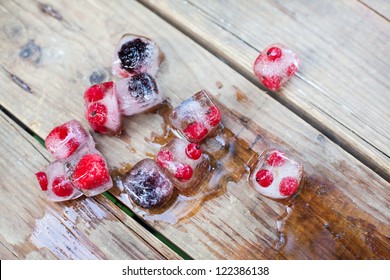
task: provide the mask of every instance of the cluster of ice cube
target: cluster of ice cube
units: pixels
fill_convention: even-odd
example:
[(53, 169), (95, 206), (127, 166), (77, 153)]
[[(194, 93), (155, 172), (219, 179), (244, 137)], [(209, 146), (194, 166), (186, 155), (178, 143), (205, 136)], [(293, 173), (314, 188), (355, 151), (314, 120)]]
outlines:
[(99, 151), (95, 149), (95, 143), (92, 137), (81, 125), (78, 121), (73, 120), (54, 128), (46, 138), (45, 143), (46, 147), (57, 160), (48, 165), (45, 172), (37, 172), (36, 175), (40, 186), (47, 196), (50, 201), (63, 201), (77, 198), (82, 195), (93, 196), (101, 193), (114, 186), (108, 171), (107, 165), (105, 160)]
[(112, 68), (113, 74), (126, 79), (122, 79), (115, 83), (112, 81), (91, 86), (84, 92), (85, 108), (85, 116), (94, 131), (103, 134), (108, 134), (119, 135), (122, 130), (122, 116), (129, 116), (141, 113), (161, 103), (166, 99), (154, 77), (158, 71), (158, 67), (163, 57), (163, 56), (156, 43), (147, 38), (135, 35), (127, 34), (121, 38), (115, 50), (113, 59)]
[(285, 46), (281, 44), (272, 44), (265, 49), (257, 58), (254, 63), (254, 72), (255, 74), (265, 87), (271, 90), (277, 90), (281, 88), (295, 73), (298, 69), (300, 64), (300, 60), (296, 54), (291, 50)]
[(135, 203), (144, 208), (150, 208), (163, 205), (170, 200), (173, 190), (173, 186), (177, 188), (182, 195), (191, 195), (195, 193), (208, 170), (209, 166), (209, 158), (205, 156), (199, 143), (203, 139), (213, 130), (217, 127), (221, 119), (220, 111), (210, 98), (207, 92), (204, 90), (197, 93), (183, 102), (175, 108), (170, 116), (173, 124), (184, 139), (175, 138), (161, 148), (156, 157), (156, 161), (148, 159), (143, 160), (134, 166), (127, 174), (122, 181), (124, 188)]

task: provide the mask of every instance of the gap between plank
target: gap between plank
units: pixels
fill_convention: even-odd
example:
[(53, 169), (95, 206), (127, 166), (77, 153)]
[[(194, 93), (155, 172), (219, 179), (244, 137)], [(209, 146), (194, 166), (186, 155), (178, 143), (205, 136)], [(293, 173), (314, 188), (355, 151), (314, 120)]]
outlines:
[(360, 0), (357, 0), (357, 2), (361, 4), (366, 7), (366, 8), (370, 10), (387, 21), (390, 22), (390, 21), (386, 16), (382, 14), (378, 11), (376, 10), (372, 7)]
[[(353, 147), (343, 138), (323, 124), (289, 101), (284, 99), (281, 97), (272, 93), (272, 91), (265, 91), (266, 94), (287, 108), (325, 136), (330, 140), (374, 172), (388, 182), (390, 182), (390, 175), (385, 168), (372, 159), (367, 157), (364, 153)], [(185, 36), (192, 40), (200, 46), (246, 79), (260, 89), (264, 91), (265, 89), (260, 83), (254, 75), (248, 74), (246, 70), (228, 56), (220, 52), (214, 46), (210, 45), (200, 36), (198, 36), (189, 29), (177, 22), (172, 18), (157, 9), (153, 7), (153, 5), (143, 0), (138, 0), (136, 1), (168, 23), (180, 32)], [(345, 126), (328, 114), (325, 114), (331, 119), (350, 131), (354, 134), (361, 140), (368, 144), (376, 150), (388, 157), (388, 155), (384, 153), (376, 147)], [(310, 83), (298, 76), (296, 77), (313, 87)], [(253, 49), (258, 50), (241, 39), (240, 40), (242, 41)]]
[[(116, 206), (132, 219), (154, 236), (161, 242), (176, 253), (185, 260), (192, 260), (193, 258), (158, 231), (148, 224), (134, 213), (133, 211), (120, 201), (108, 191), (101, 193)], [(17, 125), (20, 127), (30, 135), (40, 144), (45, 148), (44, 140), (40, 136), (36, 134), (26, 125), (18, 119), (11, 113), (0, 104), (0, 110), (7, 116)], [(103, 207), (106, 209), (113, 215), (116, 217), (115, 213), (111, 212), (109, 208)], [(42, 156), (49, 161), (51, 161), (43, 155)], [(100, 204), (98, 201), (94, 200), (95, 202)], [(122, 224), (123, 222), (117, 217)], [(135, 231), (134, 233), (138, 235)]]

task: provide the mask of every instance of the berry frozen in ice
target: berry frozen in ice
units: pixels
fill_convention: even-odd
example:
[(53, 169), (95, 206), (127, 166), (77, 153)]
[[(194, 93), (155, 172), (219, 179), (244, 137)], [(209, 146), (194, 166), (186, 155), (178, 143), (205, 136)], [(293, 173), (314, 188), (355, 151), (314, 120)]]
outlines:
[(259, 157), (257, 162), (252, 169), (249, 177), (249, 181), (252, 187), (257, 190), (261, 194), (270, 198), (281, 199), (286, 198), (296, 193), (302, 180), (303, 170), (303, 166), (284, 153), (276, 149), (271, 149), (263, 152)]
[(125, 34), (118, 43), (114, 52), (112, 67), (112, 72), (114, 75), (126, 78), (141, 73), (147, 73), (153, 76), (155, 76), (158, 70), (159, 65), (163, 59), (163, 55), (156, 43), (148, 38), (142, 36), (131, 34)]
[(123, 185), (133, 202), (144, 208), (150, 208), (161, 207), (169, 201), (172, 195), (174, 187), (164, 170), (161, 169), (156, 162), (150, 159), (144, 159), (136, 164), (124, 177), (122, 180)]
[(296, 54), (291, 50), (287, 47), (281, 44), (274, 44), (267, 47), (257, 58), (254, 63), (253, 69), (255, 74), (265, 87), (271, 90), (277, 90), (281, 88), (295, 73), (298, 69), (300, 64), (300, 60)]

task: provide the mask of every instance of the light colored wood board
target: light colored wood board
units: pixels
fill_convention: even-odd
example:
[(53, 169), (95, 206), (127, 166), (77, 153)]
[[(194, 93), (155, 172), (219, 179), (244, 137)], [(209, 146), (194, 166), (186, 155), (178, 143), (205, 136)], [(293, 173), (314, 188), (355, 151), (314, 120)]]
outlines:
[(374, 11), (388, 20), (390, 19), (390, 2), (385, 0), (358, 0), (358, 2), (360, 2), (370, 8), (374, 10)]
[[(38, 142), (22, 130), (11, 120), (1, 112), (0, 122), (2, 155), (0, 162), (1, 172), (0, 184), (1, 188), (0, 202), (1, 217), (0, 238), (2, 259), (18, 258), (23, 259), (151, 259), (178, 258), (178, 256), (130, 218), (120, 213), (112, 203), (102, 196), (92, 199), (83, 197), (73, 201), (61, 203), (55, 203), (47, 201), (44, 194), (39, 190), (34, 173), (40, 170), (47, 164), (48, 152), (39, 146)], [(116, 209), (112, 214), (108, 209)]]
[(357, 1), (291, 1), (287, 3), (278, 1), (165, 1), (146, 0), (141, 1), (195, 39), (259, 86), (260, 84), (253, 73), (253, 63), (259, 52), (271, 43), (282, 42), (298, 53), (302, 61), (301, 67), (297, 74), (283, 89), (276, 93), (271, 93), (275, 98), (298, 112), (349, 150), (378, 170), (388, 178), (390, 173), (390, 148), (387, 144), (390, 140), (390, 118), (388, 93), (390, 89), (390, 63), (388, 59), (384, 59), (390, 50), (390, 23)]
[[(42, 16), (34, 4), (29, 3), (18, 6), (12, 3), (6, 5), (6, 10), (18, 10), (6, 19), (8, 30), (17, 29), (11, 26), (19, 26), (20, 35), (9, 36), (2, 32), (5, 43), (1, 58), (0, 74), (5, 82), (1, 83), (3, 106), (42, 137), (46, 136), (53, 127), (74, 117), (86, 124), (83, 115), (82, 93), (86, 86), (90, 85), (89, 76), (94, 69), (108, 69), (115, 43), (122, 34), (130, 32), (145, 35), (153, 39), (160, 45), (166, 56), (157, 78), (163, 90), (169, 97), (173, 106), (203, 87), (209, 89), (223, 109), (223, 121), (227, 128), (250, 144), (256, 140), (258, 135), (289, 153), (304, 164), (309, 183), (297, 198), (296, 206), (286, 224), (287, 247), (277, 252), (272, 249), (273, 243), (279, 238), (276, 228), (277, 220), (284, 212), (284, 206), (258, 195), (247, 185), (245, 174), (238, 183), (229, 183), (226, 193), (205, 203), (198, 213), (190, 218), (173, 225), (161, 222), (152, 225), (195, 259), (231, 258), (388, 258), (389, 215), (389, 184), (288, 110), (174, 28), (136, 2), (118, 2), (107, 4), (99, 2), (72, 5), (70, 1), (50, 3), (61, 15), (61, 21), (47, 15)], [(111, 167), (119, 167), (124, 163), (134, 164), (146, 156), (156, 154), (159, 146), (150, 144), (144, 138), (151, 138), (152, 133), (162, 134), (163, 121), (158, 114), (142, 114), (125, 120), (126, 134), (119, 138), (93, 134), (101, 151), (106, 157)], [(19, 59), (20, 48), (25, 43), (16, 40), (24, 41), (33, 40), (43, 50), (40, 64)], [(9, 73), (21, 78), (32, 88), (32, 94), (23, 90), (10, 79)], [(369, 242), (383, 250), (375, 250), (366, 243), (366, 233), (371, 231)], [(253, 150), (259, 152), (265, 146), (262, 141), (258, 141)], [(339, 240), (335, 237), (339, 233), (346, 237)], [(52, 57), (52, 53), (63, 54), (58, 58)], [(117, 196), (125, 202), (127, 197)], [(130, 207), (136, 210), (131, 203), (127, 202)], [(106, 80), (112, 78), (107, 74)], [(309, 226), (309, 231), (303, 230)]]

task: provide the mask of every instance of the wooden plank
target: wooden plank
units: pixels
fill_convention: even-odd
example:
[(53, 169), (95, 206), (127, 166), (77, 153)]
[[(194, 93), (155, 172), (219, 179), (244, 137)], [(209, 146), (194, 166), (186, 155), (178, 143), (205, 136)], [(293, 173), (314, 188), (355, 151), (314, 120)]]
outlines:
[[(82, 92), (90, 83), (90, 74), (95, 71), (106, 73), (105, 80), (111, 79), (109, 72), (111, 53), (118, 38), (123, 34), (129, 32), (147, 35), (158, 42), (166, 56), (158, 76), (161, 87), (170, 99), (173, 106), (200, 89), (205, 88), (211, 91), (223, 110), (223, 124), (235, 137), (226, 138), (230, 141), (229, 150), (221, 152), (220, 159), (226, 167), (219, 174), (225, 174), (225, 192), (204, 203), (193, 216), (172, 224), (172, 214), (181, 214), (170, 209), (159, 216), (145, 217), (148, 222), (194, 258), (211, 259), (308, 258), (312, 259), (357, 258), (389, 258), (389, 184), (295, 115), (184, 35), (136, 2), (120, 1), (107, 4), (102, 1), (72, 5), (71, 1), (48, 2), (61, 17), (41, 16), (39, 7), (33, 2), (16, 4), (12, 2), (3, 5), (4, 32), (0, 34), (3, 41), (0, 60), (1, 89), (3, 106), (43, 138), (53, 127), (74, 117), (86, 124), (83, 118)], [(254, 154), (270, 146), (277, 146), (305, 164), (306, 185), (293, 202), (293, 209), (282, 230), (281, 226), (286, 209), (284, 205), (262, 197), (247, 185), (244, 165)], [(159, 146), (156, 140), (152, 141), (153, 135), (164, 135), (164, 112), (157, 114), (144, 114), (126, 119), (125, 126), (126, 134), (118, 138), (93, 134), (101, 151), (106, 157), (111, 167), (120, 167), (127, 163), (131, 165), (146, 157), (157, 153)], [(42, 49), (39, 62), (19, 58), (20, 48), (31, 40)], [(137, 212), (138, 208), (133, 206), (126, 195), (117, 188), (111, 192)], [(12, 77), (18, 77), (27, 84), (33, 93), (29, 93), (18, 85)], [(155, 222), (149, 220), (157, 218)]]
[(253, 63), (259, 51), (274, 42), (283, 42), (297, 52), (302, 60), (302, 65), (296, 77), (281, 90), (271, 95), (296, 112), (352, 153), (386, 178), (390, 180), (390, 148), (387, 144), (390, 140), (390, 101), (386, 94), (390, 88), (390, 61), (385, 58), (390, 50), (390, 25), (388, 21), (356, 1), (291, 1), (287, 3), (276, 1), (213, 1), (166, 1), (142, 0), (145, 4), (235, 68), (254, 83), (261, 86), (253, 73)]
[(364, 5), (365, 5), (374, 11), (388, 20), (390, 19), (390, 2), (385, 0), (357, 0), (360, 2)]
[[(145, 259), (179, 258), (177, 255), (130, 218), (123, 214), (108, 200), (104, 196), (99, 196), (95, 199), (81, 198), (71, 202), (59, 203), (48, 202), (36, 183), (34, 172), (41, 170), (47, 164), (48, 152), (39, 146), (38, 142), (20, 128), (1, 111), (0, 118), (0, 142), (2, 153), (0, 164), (1, 172), (0, 187), (0, 209), (2, 216), (0, 223), (0, 259)], [(114, 208), (116, 212), (109, 212)]]

